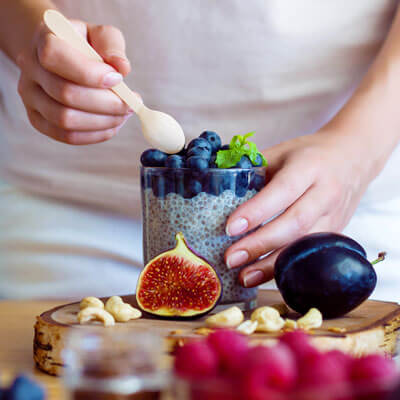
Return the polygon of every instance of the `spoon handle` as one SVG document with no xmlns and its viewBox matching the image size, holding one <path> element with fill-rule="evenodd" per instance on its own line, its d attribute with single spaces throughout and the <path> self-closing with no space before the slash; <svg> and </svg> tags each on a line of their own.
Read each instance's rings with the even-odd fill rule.
<svg viewBox="0 0 400 400">
<path fill-rule="evenodd" d="M 64 17 L 61 13 L 55 10 L 50 9 L 45 11 L 44 16 L 44 22 L 51 32 L 61 39 L 66 41 L 72 46 L 93 60 L 104 62 L 102 58 L 89 44 L 85 39 L 75 28 L 68 19 Z M 129 88 L 123 81 L 110 89 L 115 93 L 132 109 L 137 113 L 143 106 L 143 102 L 140 96 L 131 90 Z"/>
</svg>

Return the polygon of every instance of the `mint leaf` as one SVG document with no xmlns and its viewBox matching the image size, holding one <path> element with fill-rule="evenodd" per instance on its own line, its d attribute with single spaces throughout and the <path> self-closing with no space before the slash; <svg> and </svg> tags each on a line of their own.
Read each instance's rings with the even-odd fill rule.
<svg viewBox="0 0 400 400">
<path fill-rule="evenodd" d="M 259 152 L 255 143 L 246 139 L 254 135 L 254 132 L 250 132 L 244 135 L 235 135 L 232 139 L 229 146 L 229 150 L 221 150 L 217 152 L 216 165 L 220 168 L 230 168 L 235 166 L 240 160 L 243 155 L 248 156 L 254 166 L 256 164 L 256 160 L 258 153 L 262 158 L 262 166 L 267 166 L 267 162 L 264 156 Z"/>
<path fill-rule="evenodd" d="M 218 168 L 230 168 L 237 164 L 242 156 L 242 155 L 240 151 L 230 150 L 219 150 L 217 154 L 216 161 L 215 161 Z"/>
</svg>

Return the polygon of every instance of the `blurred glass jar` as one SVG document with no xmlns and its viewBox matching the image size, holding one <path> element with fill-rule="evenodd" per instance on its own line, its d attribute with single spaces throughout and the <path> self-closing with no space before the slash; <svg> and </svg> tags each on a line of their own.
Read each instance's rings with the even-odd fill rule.
<svg viewBox="0 0 400 400">
<path fill-rule="evenodd" d="M 66 366 L 64 382 L 71 400 L 156 400 L 163 399 L 162 394 L 168 384 L 169 376 L 166 369 L 162 367 L 162 341 L 160 337 L 150 332 L 133 332 L 129 329 L 118 329 L 80 328 L 72 331 L 68 339 L 63 354 Z"/>
</svg>

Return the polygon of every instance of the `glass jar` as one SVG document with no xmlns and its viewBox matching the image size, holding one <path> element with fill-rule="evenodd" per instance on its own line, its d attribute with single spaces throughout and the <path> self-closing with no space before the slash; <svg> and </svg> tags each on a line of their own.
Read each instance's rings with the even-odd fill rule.
<svg viewBox="0 0 400 400">
<path fill-rule="evenodd" d="M 240 205 L 251 198 L 264 187 L 266 169 L 262 167 L 247 169 L 210 169 L 200 172 L 185 168 L 178 169 L 142 167 L 141 172 L 142 204 L 143 216 L 143 249 L 145 264 L 161 253 L 175 247 L 175 236 L 177 232 L 182 232 L 190 247 L 209 262 L 217 271 L 223 282 L 223 293 L 221 304 L 235 304 L 244 309 L 255 308 L 257 288 L 244 289 L 238 282 L 239 269 L 228 270 L 224 260 L 224 254 L 227 248 L 243 236 L 230 237 L 225 233 L 226 222 L 229 215 Z"/>
<path fill-rule="evenodd" d="M 73 330 L 67 341 L 63 355 L 66 366 L 64 381 L 71 400 L 157 400 L 162 399 L 162 393 L 167 385 L 169 377 L 167 371 L 161 368 L 162 362 L 162 343 L 161 338 L 150 332 L 133 332 L 127 328 L 118 330 L 106 328 L 102 329 L 78 328 Z"/>
</svg>

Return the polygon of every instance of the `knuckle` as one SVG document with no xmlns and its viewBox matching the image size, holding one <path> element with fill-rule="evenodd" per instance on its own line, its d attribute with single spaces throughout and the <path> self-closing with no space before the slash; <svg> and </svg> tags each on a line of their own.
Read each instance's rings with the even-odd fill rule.
<svg viewBox="0 0 400 400">
<path fill-rule="evenodd" d="M 261 256 L 265 254 L 269 251 L 268 246 L 268 244 L 266 240 L 262 234 L 255 234 L 251 241 L 251 246 L 248 246 L 248 250 L 250 257 L 251 260 L 254 260 Z"/>
<path fill-rule="evenodd" d="M 58 95 L 59 99 L 63 104 L 72 105 L 76 104 L 76 100 L 77 96 L 74 86 L 69 83 L 63 82 L 60 86 L 58 91 Z"/>
<path fill-rule="evenodd" d="M 295 227 L 295 231 L 298 236 L 301 236 L 309 232 L 313 224 L 313 222 L 308 213 L 301 209 L 299 210 L 294 211 L 292 216 L 294 223 Z"/>
<path fill-rule="evenodd" d="M 64 142 L 67 144 L 74 146 L 79 145 L 80 143 L 78 134 L 75 132 L 66 132 L 64 138 Z"/>
<path fill-rule="evenodd" d="M 72 129 L 73 125 L 73 110 L 70 109 L 65 107 L 60 107 L 60 108 L 56 116 L 56 118 L 55 123 L 60 127 L 67 130 Z"/>
<path fill-rule="evenodd" d="M 48 68 L 52 66 L 56 55 L 55 52 L 56 52 L 54 44 L 54 40 L 51 34 L 47 34 L 42 40 L 38 47 L 38 58 L 40 63 L 44 68 Z"/>
</svg>

